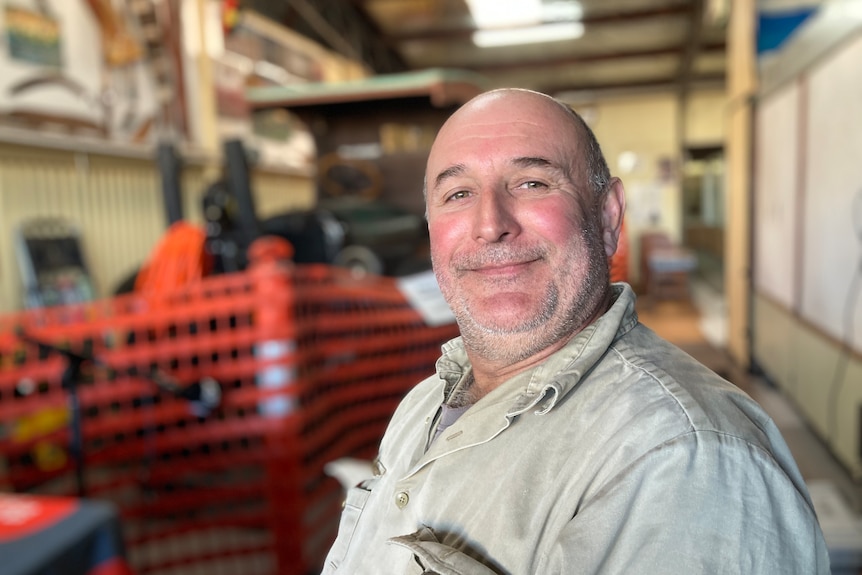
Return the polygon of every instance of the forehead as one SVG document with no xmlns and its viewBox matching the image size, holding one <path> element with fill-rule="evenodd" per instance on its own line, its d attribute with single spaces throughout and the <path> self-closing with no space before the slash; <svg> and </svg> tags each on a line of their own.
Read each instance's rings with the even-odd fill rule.
<svg viewBox="0 0 862 575">
<path fill-rule="evenodd" d="M 432 179 L 437 175 L 434 171 L 445 170 L 451 164 L 468 165 L 472 162 L 504 162 L 523 157 L 545 158 L 555 164 L 562 166 L 575 162 L 580 145 L 580 130 L 574 117 L 560 105 L 549 98 L 537 94 L 506 93 L 482 97 L 467 104 L 453 115 L 440 130 L 430 153 L 428 164 L 428 177 Z"/>
</svg>

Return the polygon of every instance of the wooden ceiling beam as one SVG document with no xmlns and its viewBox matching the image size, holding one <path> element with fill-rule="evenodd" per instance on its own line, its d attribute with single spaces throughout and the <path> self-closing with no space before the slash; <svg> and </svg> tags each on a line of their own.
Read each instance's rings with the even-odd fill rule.
<svg viewBox="0 0 862 575">
<path fill-rule="evenodd" d="M 243 0 L 243 8 L 254 10 L 267 17 L 351 59 L 365 63 L 375 73 L 388 73 L 404 71 L 408 68 L 398 52 L 381 40 L 380 30 L 364 11 L 351 3 L 338 0 Z"/>
<path fill-rule="evenodd" d="M 679 56 L 683 49 L 678 45 L 669 46 L 646 50 L 633 50 L 568 56 L 554 59 L 545 58 L 533 61 L 510 61 L 472 66 L 468 64 L 461 64 L 460 67 L 467 67 L 478 72 L 496 72 L 509 71 L 527 68 L 564 66 L 570 65 L 649 57 L 670 56 Z M 700 53 L 723 53 L 726 49 L 726 42 L 717 42 L 704 45 L 700 47 Z"/>
<path fill-rule="evenodd" d="M 586 26 L 611 25 L 629 23 L 636 23 L 658 18 L 664 18 L 676 16 L 687 16 L 690 12 L 690 7 L 685 4 L 678 4 L 663 7 L 646 9 L 621 11 L 591 15 L 585 14 L 581 21 Z M 460 38 L 469 38 L 477 29 L 474 25 L 457 28 L 448 28 L 426 29 L 419 31 L 398 32 L 385 35 L 384 40 L 387 44 L 426 40 L 448 40 Z"/>
<path fill-rule="evenodd" d="M 675 90 L 678 85 L 678 78 L 674 75 L 673 76 L 632 81 L 597 83 L 582 83 L 550 84 L 539 86 L 535 89 L 550 94 L 558 94 L 566 92 L 613 92 L 657 90 Z M 723 86 L 725 82 L 725 74 L 706 74 L 698 76 L 691 76 L 690 85 L 696 84 L 713 86 Z"/>
</svg>

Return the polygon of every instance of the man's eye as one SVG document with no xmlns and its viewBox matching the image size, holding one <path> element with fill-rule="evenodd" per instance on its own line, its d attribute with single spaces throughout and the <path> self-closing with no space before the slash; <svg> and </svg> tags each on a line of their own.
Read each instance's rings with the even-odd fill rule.
<svg viewBox="0 0 862 575">
<path fill-rule="evenodd" d="M 517 186 L 521 188 L 537 190 L 538 189 L 543 189 L 547 187 L 543 182 L 537 181 L 527 181 Z"/>
<path fill-rule="evenodd" d="M 458 200 L 466 198 L 469 194 L 469 192 L 465 190 L 461 190 L 453 193 L 449 195 L 446 199 L 447 201 Z"/>
</svg>

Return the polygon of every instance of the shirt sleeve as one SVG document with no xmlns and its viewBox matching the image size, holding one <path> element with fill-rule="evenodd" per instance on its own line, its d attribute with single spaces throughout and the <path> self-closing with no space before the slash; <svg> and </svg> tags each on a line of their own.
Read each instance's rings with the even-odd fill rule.
<svg viewBox="0 0 862 575">
<path fill-rule="evenodd" d="M 663 573 L 667 575 L 780 573 L 790 575 L 829 575 L 828 551 L 805 487 L 796 484 L 769 452 L 740 438 L 719 432 L 693 432 L 658 446 L 597 488 L 595 492 L 573 505 L 574 515 L 546 556 L 539 559 L 537 574 L 589 574 Z"/>
</svg>

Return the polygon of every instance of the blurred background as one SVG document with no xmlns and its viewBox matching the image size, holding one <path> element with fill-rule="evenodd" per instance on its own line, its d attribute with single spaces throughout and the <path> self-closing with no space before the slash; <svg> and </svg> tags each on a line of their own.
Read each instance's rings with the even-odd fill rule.
<svg viewBox="0 0 862 575">
<path fill-rule="evenodd" d="M 518 86 L 551 94 L 579 112 L 597 135 L 613 172 L 625 182 L 628 203 L 620 251 L 609 261 L 613 279 L 633 284 L 641 320 L 762 402 L 780 425 L 808 482 L 832 552 L 834 573 L 862 573 L 862 21 L 860 0 L 0 0 L 0 562 L 15 556 L 12 573 L 42 573 L 54 561 L 66 561 L 69 574 L 108 565 L 118 573 L 317 573 L 337 525 L 342 488 L 325 470 L 333 459 L 371 457 L 398 398 L 433 369 L 440 343 L 458 333 L 431 277 L 421 189 L 424 164 L 437 129 L 458 106 L 487 89 Z M 81 540 L 59 537 L 72 524 Z"/>
</svg>

